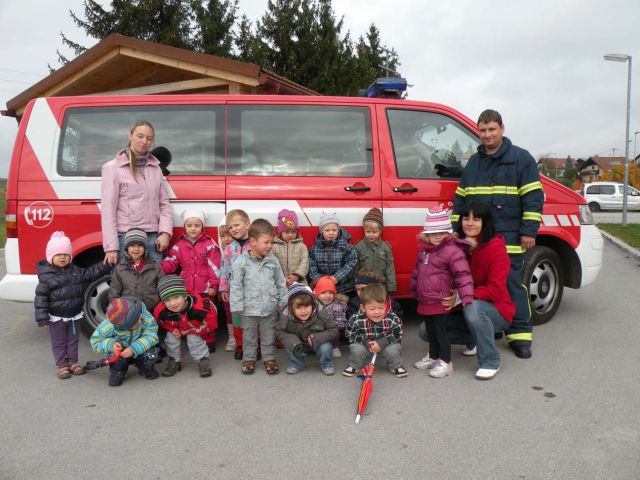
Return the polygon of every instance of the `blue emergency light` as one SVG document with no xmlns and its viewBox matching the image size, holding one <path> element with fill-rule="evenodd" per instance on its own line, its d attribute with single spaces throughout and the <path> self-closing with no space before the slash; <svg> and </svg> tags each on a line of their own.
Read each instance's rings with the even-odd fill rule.
<svg viewBox="0 0 640 480">
<path fill-rule="evenodd" d="M 367 89 L 367 97 L 372 98 L 401 98 L 402 94 L 407 88 L 407 79 L 396 77 L 378 77 Z"/>
</svg>

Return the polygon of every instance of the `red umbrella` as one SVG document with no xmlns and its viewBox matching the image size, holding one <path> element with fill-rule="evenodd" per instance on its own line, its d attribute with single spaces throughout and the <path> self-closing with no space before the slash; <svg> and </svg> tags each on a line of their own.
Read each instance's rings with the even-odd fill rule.
<svg viewBox="0 0 640 480">
<path fill-rule="evenodd" d="M 371 394 L 372 388 L 372 378 L 375 370 L 374 366 L 377 354 L 375 352 L 369 364 L 362 368 L 358 376 L 362 381 L 361 389 L 357 407 L 357 414 L 355 419 L 355 423 L 358 424 L 364 412 L 367 403 Z"/>
<path fill-rule="evenodd" d="M 117 351 L 112 357 L 105 358 L 101 360 L 97 361 L 91 361 L 87 362 L 84 368 L 86 370 L 91 370 L 99 368 L 115 363 L 119 359 L 121 355 L 121 351 Z"/>
</svg>

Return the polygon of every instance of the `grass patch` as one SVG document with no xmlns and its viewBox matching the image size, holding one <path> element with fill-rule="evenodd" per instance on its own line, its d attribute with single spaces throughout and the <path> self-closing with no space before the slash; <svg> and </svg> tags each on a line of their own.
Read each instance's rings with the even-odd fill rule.
<svg viewBox="0 0 640 480">
<path fill-rule="evenodd" d="M 618 224 L 603 223 L 596 226 L 601 229 L 623 241 L 634 248 L 640 249 L 640 224 L 628 224 L 625 226 Z"/>
</svg>

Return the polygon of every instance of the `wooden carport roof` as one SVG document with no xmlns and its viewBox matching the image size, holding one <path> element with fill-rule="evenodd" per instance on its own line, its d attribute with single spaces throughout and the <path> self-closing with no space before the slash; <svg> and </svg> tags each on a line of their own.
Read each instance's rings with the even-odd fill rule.
<svg viewBox="0 0 640 480">
<path fill-rule="evenodd" d="M 30 100 L 37 97 L 89 95 L 165 94 L 184 93 L 318 95 L 318 93 L 278 75 L 257 65 L 127 37 L 119 34 L 112 34 L 76 58 L 7 102 L 7 110 L 1 113 L 6 116 L 13 116 L 19 119 Z"/>
</svg>

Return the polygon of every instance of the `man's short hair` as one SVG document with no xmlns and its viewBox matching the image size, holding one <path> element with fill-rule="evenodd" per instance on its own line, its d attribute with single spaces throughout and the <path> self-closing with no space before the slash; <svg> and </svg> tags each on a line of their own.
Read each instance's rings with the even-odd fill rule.
<svg viewBox="0 0 640 480">
<path fill-rule="evenodd" d="M 503 125 L 502 118 L 499 112 L 491 109 L 487 109 L 482 112 L 478 118 L 477 125 L 480 125 L 480 123 L 485 123 L 496 122 L 501 128 Z"/>
<path fill-rule="evenodd" d="M 273 226 L 270 222 L 265 219 L 255 219 L 250 225 L 248 233 L 248 238 L 258 239 L 262 235 L 268 235 L 275 238 L 275 230 Z"/>
<path fill-rule="evenodd" d="M 387 299 L 387 293 L 385 289 L 382 285 L 378 284 L 371 284 L 362 289 L 359 296 L 361 301 L 361 305 L 366 305 L 373 302 L 382 303 L 386 303 Z"/>
</svg>

